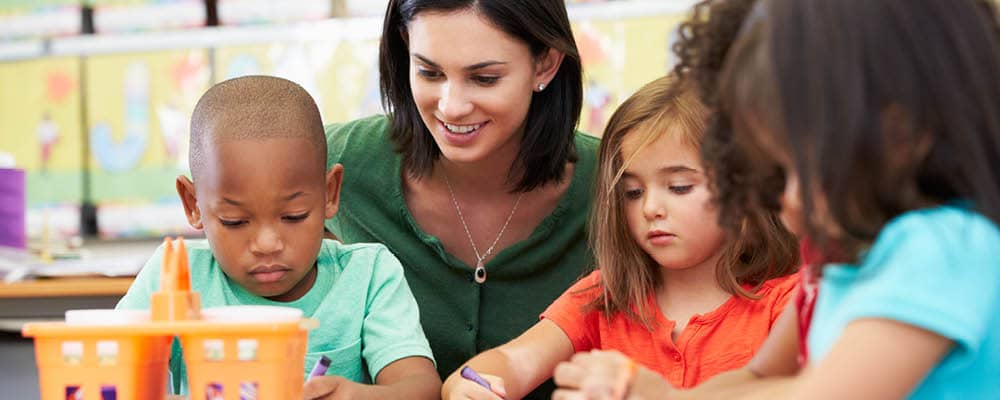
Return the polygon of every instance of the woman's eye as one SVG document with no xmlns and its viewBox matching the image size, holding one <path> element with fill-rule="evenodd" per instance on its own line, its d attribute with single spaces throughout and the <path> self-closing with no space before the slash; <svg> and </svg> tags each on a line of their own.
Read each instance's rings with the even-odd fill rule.
<svg viewBox="0 0 1000 400">
<path fill-rule="evenodd" d="M 444 75 L 437 71 L 420 68 L 417 72 L 419 76 L 429 80 L 434 80 L 439 79 Z"/>
</svg>

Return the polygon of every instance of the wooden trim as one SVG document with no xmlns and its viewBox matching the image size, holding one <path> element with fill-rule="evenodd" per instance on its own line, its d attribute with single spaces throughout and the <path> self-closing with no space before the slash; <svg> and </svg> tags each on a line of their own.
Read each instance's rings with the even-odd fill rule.
<svg viewBox="0 0 1000 400">
<path fill-rule="evenodd" d="M 51 297 L 89 296 L 120 296 L 126 293 L 134 278 L 130 277 L 119 277 L 115 278 L 105 277 L 75 277 L 71 278 L 52 278 L 18 282 L 8 284 L 0 282 L 0 298 L 28 298 Z"/>
</svg>

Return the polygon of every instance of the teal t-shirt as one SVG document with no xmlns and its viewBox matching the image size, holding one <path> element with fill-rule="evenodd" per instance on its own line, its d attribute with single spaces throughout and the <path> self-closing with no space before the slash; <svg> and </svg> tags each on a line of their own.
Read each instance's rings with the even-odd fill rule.
<svg viewBox="0 0 1000 400">
<path fill-rule="evenodd" d="M 319 356 L 325 355 L 333 361 L 326 375 L 339 375 L 356 382 L 370 383 L 385 366 L 402 358 L 418 356 L 433 360 L 429 345 L 420 326 L 418 309 L 404 277 L 400 263 L 384 246 L 376 244 L 358 244 L 346 245 L 333 240 L 323 240 L 317 259 L 317 276 L 313 287 L 300 299 L 290 302 L 275 302 L 250 293 L 227 277 L 218 264 L 206 240 L 185 241 L 189 259 L 192 290 L 200 292 L 202 308 L 239 305 L 270 305 L 292 307 L 302 310 L 304 316 L 318 320 L 319 327 L 310 331 L 303 373 L 304 379 Z M 120 309 L 148 309 L 151 294 L 159 288 L 163 247 L 161 246 L 140 272 L 126 294 L 116 306 Z M 175 340 L 170 363 L 173 393 L 188 394 L 186 374 L 179 342 Z"/>
<path fill-rule="evenodd" d="M 914 399 L 975 399 L 1000 397 L 1000 229 L 990 220 L 970 210 L 954 206 L 942 206 L 906 213 L 887 224 L 858 265 L 830 265 L 824 268 L 808 338 L 809 349 L 816 361 L 823 359 L 849 323 L 860 318 L 886 318 L 933 332 L 954 341 L 954 347 L 908 397 Z"/>
<path fill-rule="evenodd" d="M 576 133 L 574 141 L 577 158 L 568 188 L 554 211 L 542 220 L 529 237 L 501 251 L 485 264 L 489 277 L 482 286 L 473 281 L 473 268 L 446 252 L 438 239 L 422 230 L 411 215 L 402 192 L 401 158 L 388 136 L 388 118 L 381 115 L 327 127 L 328 167 L 340 162 L 344 167 L 340 212 L 332 219 L 327 220 L 326 227 L 345 243 L 366 242 L 384 243 L 401 261 L 409 284 L 419 304 L 421 321 L 437 361 L 438 373 L 445 377 L 474 355 L 507 342 L 537 323 L 539 314 L 575 281 L 593 268 L 593 257 L 587 242 L 587 219 L 590 211 L 599 139 L 580 133 Z M 532 398 L 549 398 L 554 387 L 549 384 L 532 393 Z"/>
</svg>

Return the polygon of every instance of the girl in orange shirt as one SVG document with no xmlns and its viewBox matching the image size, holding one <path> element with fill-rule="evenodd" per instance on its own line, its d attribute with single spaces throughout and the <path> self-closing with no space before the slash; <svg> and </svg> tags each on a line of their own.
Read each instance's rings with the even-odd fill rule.
<svg viewBox="0 0 1000 400">
<path fill-rule="evenodd" d="M 513 341 L 476 356 L 447 379 L 442 389 L 443 399 L 476 399 L 521 398 L 551 377 L 556 364 L 570 359 L 574 353 L 596 349 L 614 349 L 657 372 L 677 387 L 691 387 L 721 372 L 744 366 L 763 342 L 796 285 L 797 243 L 772 212 L 760 211 L 739 216 L 740 232 L 732 237 L 720 226 L 699 151 L 709 115 L 692 85 L 670 76 L 648 83 L 620 106 L 609 122 L 602 139 L 594 205 L 591 218 L 591 244 L 600 268 L 574 284 L 543 313 L 541 321 Z M 465 366 L 479 372 L 484 381 L 474 381 Z"/>
</svg>

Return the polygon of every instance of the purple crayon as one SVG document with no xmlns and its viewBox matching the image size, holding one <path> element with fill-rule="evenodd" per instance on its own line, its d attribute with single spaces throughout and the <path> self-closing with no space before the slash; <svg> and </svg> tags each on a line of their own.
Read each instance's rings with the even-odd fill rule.
<svg viewBox="0 0 1000 400">
<path fill-rule="evenodd" d="M 472 381 L 489 390 L 493 391 L 491 386 L 488 381 L 487 381 L 479 375 L 469 366 L 464 366 L 459 374 L 466 379 Z"/>
<path fill-rule="evenodd" d="M 317 377 L 318 376 L 322 376 L 326 374 L 327 370 L 331 363 L 330 359 L 324 355 L 319 358 L 310 373 L 309 378 Z"/>
</svg>

